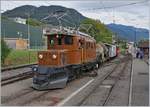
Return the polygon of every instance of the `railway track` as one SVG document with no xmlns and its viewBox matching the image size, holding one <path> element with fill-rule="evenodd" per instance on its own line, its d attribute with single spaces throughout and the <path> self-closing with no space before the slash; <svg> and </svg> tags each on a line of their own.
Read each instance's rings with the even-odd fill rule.
<svg viewBox="0 0 150 107">
<path fill-rule="evenodd" d="M 28 71 L 17 75 L 4 78 L 1 80 L 1 86 L 7 85 L 18 81 L 30 78 L 33 76 L 33 72 L 32 71 Z"/>
<path fill-rule="evenodd" d="M 128 63 L 128 61 L 126 62 L 125 63 L 122 68 L 121 71 L 121 73 L 120 71 L 117 77 L 118 78 L 115 78 L 114 84 L 112 84 L 106 99 L 105 100 L 103 104 L 103 106 L 106 106 L 109 100 L 112 95 L 112 92 L 114 88 L 117 84 L 117 83 L 119 80 L 121 75 L 125 70 L 126 67 Z"/>
<path fill-rule="evenodd" d="M 27 64 L 18 66 L 10 67 L 6 67 L 1 69 L 1 73 L 2 72 L 13 70 L 22 68 L 26 67 L 30 67 L 34 65 L 37 65 L 37 63 L 32 63 L 34 64 Z"/>
<path fill-rule="evenodd" d="M 126 68 L 129 62 L 130 61 L 131 61 L 130 57 L 131 59 L 130 55 L 129 57 L 127 57 L 121 60 L 121 63 L 117 64 L 112 70 L 113 71 L 108 72 L 103 78 L 96 86 L 90 94 L 89 92 L 89 95 L 85 97 L 82 101 L 83 102 L 81 102 L 78 104 L 76 104 L 82 106 L 91 105 L 89 104 L 89 100 L 91 100 L 90 98 L 94 96 L 94 94 L 93 94 L 97 89 L 98 87 L 106 85 L 104 86 L 106 86 L 111 87 L 107 93 L 108 94 L 104 96 L 106 97 L 101 98 L 104 99 L 100 102 L 99 100 L 99 102 L 97 101 L 97 104 L 94 105 L 99 106 L 105 106 L 110 105 L 107 103 L 111 100 L 109 99 L 112 98 L 113 91 L 116 86 L 117 88 L 117 83 L 120 79 L 121 75 L 126 71 Z M 103 84 L 104 81 L 111 77 L 111 75 L 115 72 L 117 71 L 118 71 L 118 72 L 115 78 L 114 79 L 114 83 L 110 85 L 110 84 L 107 85 L 108 84 Z M 99 99 L 94 99 L 97 100 L 98 100 Z M 100 96 L 99 97 L 100 99 Z M 90 102 L 91 104 L 91 101 Z"/>
<path fill-rule="evenodd" d="M 33 65 L 37 65 L 37 63 L 32 63 L 34 64 L 29 64 L 23 65 L 12 67 L 2 68 L 1 77 L 2 77 L 1 80 L 1 86 L 3 86 L 14 83 L 18 81 L 24 80 L 32 77 L 33 75 L 33 71 L 32 73 L 31 68 Z"/>
</svg>

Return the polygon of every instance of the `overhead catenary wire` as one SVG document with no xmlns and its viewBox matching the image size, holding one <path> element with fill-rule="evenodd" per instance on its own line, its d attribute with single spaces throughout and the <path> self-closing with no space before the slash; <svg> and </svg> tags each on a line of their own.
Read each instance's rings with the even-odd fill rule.
<svg viewBox="0 0 150 107">
<path fill-rule="evenodd" d="M 128 6 L 133 5 L 144 3 L 150 1 L 148 0 L 143 0 L 145 1 L 131 3 L 118 5 L 114 6 L 109 6 L 105 7 L 106 8 L 105 9 L 110 9 L 115 8 L 124 7 Z M 92 10 L 90 11 L 97 10 L 104 9 L 104 8 L 104 7 L 98 7 L 96 8 L 81 9 L 78 10 L 82 11 L 89 11 Z"/>
<path fill-rule="evenodd" d="M 109 12 L 105 6 L 104 5 L 102 1 L 100 2 L 104 10 L 108 15 L 109 16 L 111 16 L 113 20 L 112 22 L 115 23 L 115 19 L 114 8 L 113 9 L 112 13 L 113 12 L 112 16 L 110 13 L 109 15 Z"/>
</svg>

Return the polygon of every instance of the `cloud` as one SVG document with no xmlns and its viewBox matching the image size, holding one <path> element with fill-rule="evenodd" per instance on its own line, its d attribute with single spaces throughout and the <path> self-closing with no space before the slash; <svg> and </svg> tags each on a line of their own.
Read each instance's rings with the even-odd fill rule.
<svg viewBox="0 0 150 107">
<path fill-rule="evenodd" d="M 125 12 L 119 12 L 121 11 L 117 12 L 112 13 L 114 12 L 112 12 L 108 13 L 104 11 L 95 11 L 93 12 L 82 12 L 82 14 L 90 18 L 96 19 L 100 19 L 102 22 L 106 24 L 113 23 L 113 19 L 115 22 L 115 23 L 122 24 L 124 24 L 132 26 L 145 28 L 149 28 L 149 23 L 148 25 L 149 21 L 149 17 L 143 16 L 138 15 L 138 14 L 136 15 L 131 13 Z M 142 16 L 142 21 L 141 19 Z"/>
</svg>

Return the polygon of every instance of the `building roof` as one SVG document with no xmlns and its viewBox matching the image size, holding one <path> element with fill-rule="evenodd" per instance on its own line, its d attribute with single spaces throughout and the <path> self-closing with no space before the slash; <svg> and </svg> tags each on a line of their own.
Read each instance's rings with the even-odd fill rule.
<svg viewBox="0 0 150 107">
<path fill-rule="evenodd" d="M 139 43 L 138 47 L 141 48 L 149 48 L 149 41 L 146 41 Z"/>
</svg>

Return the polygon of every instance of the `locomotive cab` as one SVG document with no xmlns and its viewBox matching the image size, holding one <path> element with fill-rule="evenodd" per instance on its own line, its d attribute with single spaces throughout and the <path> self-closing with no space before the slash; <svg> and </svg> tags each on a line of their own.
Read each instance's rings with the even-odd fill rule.
<svg viewBox="0 0 150 107">
<path fill-rule="evenodd" d="M 47 35 L 47 45 L 48 49 L 46 51 L 42 51 L 38 52 L 38 65 L 53 67 L 60 67 L 65 65 L 66 64 L 67 64 L 66 60 L 64 55 L 66 51 L 71 49 L 73 46 L 73 36 L 68 35 L 56 34 L 54 35 Z M 41 57 L 42 55 L 42 59 Z"/>
</svg>

